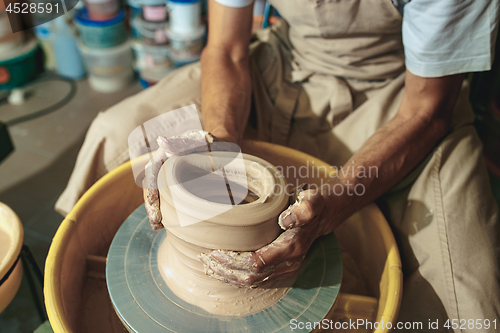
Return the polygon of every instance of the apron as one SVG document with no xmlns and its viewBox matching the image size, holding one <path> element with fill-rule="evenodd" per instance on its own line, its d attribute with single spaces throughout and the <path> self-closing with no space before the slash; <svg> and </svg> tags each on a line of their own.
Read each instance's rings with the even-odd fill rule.
<svg viewBox="0 0 500 333">
<path fill-rule="evenodd" d="M 260 31 L 257 42 L 251 46 L 253 90 L 256 116 L 254 122 L 258 139 L 284 145 L 292 145 L 294 128 L 299 133 L 306 133 L 317 138 L 329 132 L 367 99 L 366 94 L 387 84 L 390 80 L 399 76 L 404 72 L 404 53 L 401 35 L 402 16 L 391 0 L 336 1 L 272 0 L 272 4 L 285 19 L 271 29 Z M 330 157 L 318 151 L 312 151 L 309 142 L 303 142 L 303 147 L 295 147 L 330 162 L 334 159 L 339 163 L 353 152 L 347 152 L 341 157 Z"/>
</svg>

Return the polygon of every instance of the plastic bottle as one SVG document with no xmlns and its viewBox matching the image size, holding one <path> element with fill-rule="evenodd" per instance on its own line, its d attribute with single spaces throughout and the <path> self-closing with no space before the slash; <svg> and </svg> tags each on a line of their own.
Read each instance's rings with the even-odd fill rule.
<svg viewBox="0 0 500 333">
<path fill-rule="evenodd" d="M 66 21 L 66 14 L 57 18 L 53 21 L 51 26 L 53 34 L 52 35 L 52 42 L 56 64 L 57 73 L 62 76 L 73 79 L 81 79 L 85 74 L 85 69 L 82 58 L 77 46 L 76 29 L 72 24 Z"/>
</svg>

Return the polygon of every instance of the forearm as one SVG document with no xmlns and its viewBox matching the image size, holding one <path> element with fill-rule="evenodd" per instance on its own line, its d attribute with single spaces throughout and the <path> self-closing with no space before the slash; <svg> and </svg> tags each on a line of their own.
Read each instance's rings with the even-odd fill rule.
<svg viewBox="0 0 500 333">
<path fill-rule="evenodd" d="M 328 206 L 334 207 L 335 220 L 327 227 L 326 234 L 332 230 L 355 212 L 374 200 L 397 184 L 401 180 L 426 156 L 444 134 L 445 130 L 428 125 L 423 122 L 417 122 L 396 116 L 384 126 L 378 130 L 344 166 L 338 171 L 338 175 L 328 183 L 323 189 Z"/>
<path fill-rule="evenodd" d="M 337 176 L 332 179 L 322 190 L 326 200 L 327 206 L 335 218 L 327 222 L 324 233 L 328 233 L 355 212 L 379 197 L 397 184 L 414 168 L 423 160 L 444 136 L 448 132 L 454 107 L 460 88 L 462 76 L 458 76 L 447 82 L 452 86 L 449 91 L 444 92 L 442 98 L 429 97 L 427 92 L 414 89 L 406 94 L 396 116 L 375 132 L 339 171 Z"/>
<path fill-rule="evenodd" d="M 233 57 L 223 49 L 207 47 L 203 52 L 201 59 L 202 76 L 201 91 L 202 114 L 204 129 L 218 138 L 228 141 L 235 142 L 240 142 L 243 136 L 249 116 L 251 103 L 251 86 L 248 54 Z"/>
</svg>

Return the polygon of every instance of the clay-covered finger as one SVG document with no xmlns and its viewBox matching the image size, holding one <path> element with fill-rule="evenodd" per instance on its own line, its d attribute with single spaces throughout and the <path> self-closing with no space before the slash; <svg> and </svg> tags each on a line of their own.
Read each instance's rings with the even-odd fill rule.
<svg viewBox="0 0 500 333">
<path fill-rule="evenodd" d="M 196 152 L 201 152 L 208 151 L 207 144 L 213 142 L 214 139 L 215 138 L 205 131 L 200 130 L 198 131 L 193 131 L 185 133 L 181 135 L 170 137 L 158 137 L 157 142 L 160 148 L 165 150 L 169 154 L 173 155 L 174 154 L 186 154 Z"/>
<path fill-rule="evenodd" d="M 214 250 L 207 254 L 214 261 L 229 269 L 240 270 L 246 270 L 252 272 L 262 272 L 288 259 L 295 259 L 293 256 L 297 249 L 298 245 L 291 243 L 300 239 L 296 235 L 300 231 L 296 229 L 294 230 L 288 230 L 280 235 L 278 238 L 271 243 L 254 252 L 239 252 L 223 250 Z M 302 257 L 301 253 L 298 257 Z"/>
<path fill-rule="evenodd" d="M 199 256 L 204 265 L 206 274 L 216 279 L 235 286 L 246 287 L 262 285 L 264 283 L 287 277 L 297 272 L 300 267 L 301 260 L 287 261 L 282 262 L 278 265 L 269 267 L 261 272 L 257 272 L 246 269 L 235 269 L 221 263 L 211 255 L 207 254 L 203 254 Z"/>
<path fill-rule="evenodd" d="M 161 223 L 162 219 L 161 213 L 159 205 L 158 190 L 156 189 L 143 189 L 143 192 L 146 212 L 150 221 L 150 224 L 153 230 L 159 230 L 163 228 L 163 224 Z"/>
<path fill-rule="evenodd" d="M 232 269 L 222 264 L 215 259 L 209 254 L 203 254 L 203 253 L 198 256 L 204 265 L 205 274 L 211 277 L 231 285 L 238 286 L 244 286 L 250 282 L 254 280 L 251 279 L 252 273 L 244 270 L 238 270 Z"/>
<path fill-rule="evenodd" d="M 230 285 L 240 287 L 250 287 L 255 285 L 265 278 L 268 275 L 248 271 L 246 270 L 239 270 L 231 269 L 217 262 L 213 262 L 205 266 L 205 274 L 211 277 Z M 269 276 L 272 273 L 268 273 Z"/>
<path fill-rule="evenodd" d="M 307 190 L 299 193 L 296 202 L 281 213 L 278 219 L 278 223 L 284 230 L 300 226 L 306 224 L 321 213 L 325 205 L 325 200 L 319 190 Z"/>
<path fill-rule="evenodd" d="M 145 172 L 145 177 L 143 183 L 143 192 L 145 207 L 151 226 L 155 230 L 163 229 L 163 225 L 161 224 L 162 218 L 160 209 L 159 194 L 157 182 L 157 176 L 160 168 L 166 159 L 166 152 L 160 148 L 152 156 L 150 162 L 146 165 Z"/>
<path fill-rule="evenodd" d="M 249 287 L 255 284 L 256 282 L 261 280 L 271 273 L 255 273 L 247 267 L 244 269 L 234 269 L 223 263 L 210 254 L 200 254 L 200 260 L 203 262 L 205 270 L 205 274 L 220 281 L 224 282 L 230 285 L 240 287 Z"/>
<path fill-rule="evenodd" d="M 256 271 L 266 263 L 260 259 L 259 255 L 254 252 L 240 252 L 220 250 L 215 250 L 208 253 L 212 258 L 222 265 L 230 269 L 239 270 L 243 270 Z"/>
<path fill-rule="evenodd" d="M 306 254 L 316 235 L 311 225 L 307 225 L 302 228 L 289 229 L 281 234 L 277 239 L 270 244 L 256 251 L 257 254 L 265 261 L 268 266 L 275 266 L 285 261 L 289 261 L 302 260 Z"/>
</svg>

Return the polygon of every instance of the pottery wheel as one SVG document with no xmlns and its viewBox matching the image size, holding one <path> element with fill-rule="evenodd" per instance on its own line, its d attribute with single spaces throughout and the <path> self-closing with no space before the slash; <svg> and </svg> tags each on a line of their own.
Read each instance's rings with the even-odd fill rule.
<svg viewBox="0 0 500 333">
<path fill-rule="evenodd" d="M 170 291 L 160 274 L 157 261 L 159 247 L 167 236 L 164 230 L 159 232 L 151 229 L 143 204 L 127 218 L 115 236 L 109 250 L 106 269 L 106 281 L 114 308 L 128 331 L 142 333 L 159 332 L 290 332 L 290 322 L 293 318 L 300 322 L 320 322 L 330 310 L 339 292 L 342 274 L 342 264 L 341 253 L 335 236 L 331 234 L 318 239 L 311 247 L 305 259 L 295 283 L 285 295 L 275 304 L 262 310 L 242 317 L 220 316 L 211 314 L 196 306 L 182 300 Z"/>
</svg>

